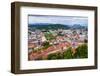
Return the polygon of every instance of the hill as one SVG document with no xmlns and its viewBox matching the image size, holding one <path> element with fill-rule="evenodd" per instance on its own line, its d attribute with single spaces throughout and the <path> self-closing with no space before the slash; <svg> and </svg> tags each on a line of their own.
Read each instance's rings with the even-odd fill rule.
<svg viewBox="0 0 100 76">
<path fill-rule="evenodd" d="M 87 29 L 88 27 L 87 26 L 83 26 L 79 24 L 69 25 L 61 24 L 57 24 L 43 23 L 37 23 L 35 24 L 29 24 L 28 26 L 29 28 L 42 30 L 43 29 L 48 30 L 53 29 L 51 30 L 62 29 Z"/>
</svg>

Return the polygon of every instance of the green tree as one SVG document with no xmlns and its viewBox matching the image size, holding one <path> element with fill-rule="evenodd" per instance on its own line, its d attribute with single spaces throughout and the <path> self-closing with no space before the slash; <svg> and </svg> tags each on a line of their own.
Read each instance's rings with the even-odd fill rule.
<svg viewBox="0 0 100 76">
<path fill-rule="evenodd" d="M 59 59 L 68 59 L 81 58 L 87 58 L 88 56 L 88 48 L 87 44 L 84 44 L 82 45 L 77 48 L 76 47 L 76 52 L 73 56 L 72 48 L 71 47 L 67 49 L 67 50 L 62 53 L 59 52 L 55 53 L 49 54 L 47 58 L 48 60 Z"/>
<path fill-rule="evenodd" d="M 49 54 L 47 58 L 48 60 L 57 59 L 56 54 L 54 52 L 53 54 Z"/>
<path fill-rule="evenodd" d="M 41 45 L 43 45 L 43 49 L 46 49 L 51 46 L 49 42 L 45 42 Z"/>
<path fill-rule="evenodd" d="M 45 42 L 44 41 L 43 46 L 49 45 L 49 42 Z"/>
<path fill-rule="evenodd" d="M 63 59 L 63 53 L 62 55 L 59 51 L 58 53 L 53 53 L 48 55 L 47 59 L 51 60 L 54 59 Z"/>
<path fill-rule="evenodd" d="M 71 49 L 73 48 L 68 48 L 63 54 L 64 59 L 72 59 L 73 58 L 72 51 Z"/>
<path fill-rule="evenodd" d="M 62 55 L 59 51 L 57 54 L 56 52 L 56 58 L 59 59 L 63 59 L 63 53 Z"/>
<path fill-rule="evenodd" d="M 77 51 L 74 55 L 75 58 L 87 58 L 88 56 L 88 48 L 87 44 L 84 44 L 80 46 L 75 50 Z"/>
</svg>

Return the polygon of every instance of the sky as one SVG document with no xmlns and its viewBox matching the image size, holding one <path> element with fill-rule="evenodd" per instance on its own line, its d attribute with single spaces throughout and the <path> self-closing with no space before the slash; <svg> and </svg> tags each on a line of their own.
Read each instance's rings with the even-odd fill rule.
<svg viewBox="0 0 100 76">
<path fill-rule="evenodd" d="M 29 24 L 42 23 L 46 23 L 59 24 L 71 25 L 76 24 L 81 24 L 83 26 L 87 26 L 88 24 L 88 17 L 72 16 L 56 16 L 50 15 L 52 16 L 48 15 L 29 15 L 28 18 L 28 22 Z"/>
</svg>

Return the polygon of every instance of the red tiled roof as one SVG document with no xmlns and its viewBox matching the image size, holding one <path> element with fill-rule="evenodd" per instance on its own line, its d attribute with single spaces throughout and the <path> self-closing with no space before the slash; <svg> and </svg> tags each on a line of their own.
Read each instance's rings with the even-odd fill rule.
<svg viewBox="0 0 100 76">
<path fill-rule="evenodd" d="M 34 48 L 36 46 L 33 44 L 28 44 L 28 48 Z"/>
<path fill-rule="evenodd" d="M 48 48 L 44 50 L 43 50 L 43 52 L 40 53 L 40 54 L 36 53 L 29 56 L 30 57 L 30 59 L 35 59 L 45 55 L 49 53 L 49 52 L 52 52 L 52 51 L 58 50 L 64 47 L 68 47 L 68 45 L 69 43 L 66 42 L 66 43 L 61 43 L 57 45 L 51 46 Z M 42 51 L 42 50 L 41 51 Z"/>
</svg>

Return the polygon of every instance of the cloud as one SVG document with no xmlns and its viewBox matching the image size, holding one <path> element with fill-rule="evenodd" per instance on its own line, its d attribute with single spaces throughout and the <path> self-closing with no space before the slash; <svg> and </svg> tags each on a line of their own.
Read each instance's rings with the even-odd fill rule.
<svg viewBox="0 0 100 76">
<path fill-rule="evenodd" d="M 28 19 L 29 23 L 29 24 L 40 23 L 48 23 L 61 24 L 71 25 L 75 24 L 88 25 L 88 17 L 72 16 L 55 16 L 51 15 L 53 16 L 47 15 L 49 16 L 45 15 L 29 15 L 28 17 L 29 21 Z"/>
</svg>

